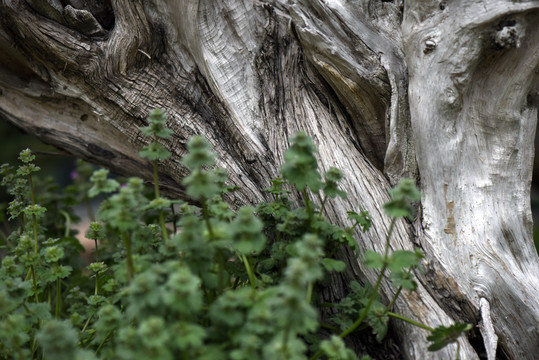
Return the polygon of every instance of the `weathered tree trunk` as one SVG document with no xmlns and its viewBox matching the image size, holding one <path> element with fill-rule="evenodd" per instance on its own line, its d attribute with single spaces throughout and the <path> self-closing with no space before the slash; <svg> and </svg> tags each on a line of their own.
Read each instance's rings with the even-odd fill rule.
<svg viewBox="0 0 539 360">
<path fill-rule="evenodd" d="M 214 146 L 233 183 L 242 188 L 229 200 L 236 205 L 262 200 L 270 177 L 277 176 L 289 136 L 301 129 L 315 137 L 322 167 L 336 166 L 344 170 L 347 199 L 332 203 L 330 220 L 347 225 L 346 211 L 363 207 L 372 213 L 375 228 L 366 234 L 356 234 L 361 249 L 381 250 L 389 222 L 381 209 L 390 184 L 404 176 L 417 178 L 424 196 L 416 224 L 398 223 L 392 249 L 420 247 L 427 255 L 426 272 L 417 274 L 421 282 L 417 292 L 403 295 L 395 311 L 433 327 L 464 320 L 480 326 L 485 342 L 472 330 L 472 341 L 461 339 L 461 357 L 474 360 L 487 351 L 492 359 L 497 337 L 500 358 L 531 359 L 539 353 L 539 262 L 532 242 L 529 199 L 539 86 L 539 1 L 529 1 L 371 1 L 134 0 L 118 1 L 2 0 L 0 7 L 0 116 L 54 145 L 121 173 L 151 178 L 151 166 L 137 155 L 145 140 L 139 132 L 150 109 L 161 106 L 170 116 L 169 125 L 176 133 L 166 144 L 174 156 L 162 166 L 163 186 L 171 195 L 185 197 L 180 181 L 186 172 L 179 160 L 191 135 L 204 134 Z M 403 357 L 410 359 L 453 358 L 457 346 L 428 354 L 424 330 L 395 322 Z M 347 290 L 343 284 L 353 278 L 373 281 L 377 275 L 358 266 L 358 254 L 342 251 L 352 269 L 323 295 L 337 300 Z M 385 282 L 382 293 L 389 298 L 395 290 Z"/>
</svg>

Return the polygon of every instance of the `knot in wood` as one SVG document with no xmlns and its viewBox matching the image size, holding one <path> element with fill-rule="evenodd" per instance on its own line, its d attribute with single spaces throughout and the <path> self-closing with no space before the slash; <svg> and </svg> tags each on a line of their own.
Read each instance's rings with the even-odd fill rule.
<svg viewBox="0 0 539 360">
<path fill-rule="evenodd" d="M 427 39 L 424 44 L 424 48 L 423 52 L 425 53 L 429 53 L 433 51 L 436 48 L 437 44 L 433 39 Z"/>
<path fill-rule="evenodd" d="M 520 44 L 519 33 L 517 26 L 505 26 L 500 30 L 498 30 L 495 36 L 495 43 L 497 47 L 501 49 L 512 48 L 518 48 Z"/>
</svg>

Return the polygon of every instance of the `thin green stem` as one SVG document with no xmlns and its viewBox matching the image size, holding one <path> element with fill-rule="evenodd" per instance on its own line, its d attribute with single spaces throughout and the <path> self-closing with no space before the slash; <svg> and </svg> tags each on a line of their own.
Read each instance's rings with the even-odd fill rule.
<svg viewBox="0 0 539 360">
<path fill-rule="evenodd" d="M 389 251 L 390 238 L 392 234 L 396 220 L 396 218 L 393 218 L 390 224 L 389 230 L 385 242 L 384 258 L 383 260 L 384 264 L 381 270 L 374 288 L 370 296 L 367 304 L 360 315 L 360 317 L 348 328 L 339 335 L 340 339 L 345 337 L 357 329 L 362 323 L 365 319 L 375 299 L 387 268 L 387 262 Z M 323 352 L 322 350 L 318 350 L 309 360 L 314 360 L 318 358 Z"/>
<path fill-rule="evenodd" d="M 307 291 L 306 299 L 307 303 L 310 303 L 311 301 L 313 292 L 314 284 L 313 282 L 309 282 L 308 284 Z"/>
<path fill-rule="evenodd" d="M 33 234 L 34 242 L 34 254 L 37 255 L 38 253 L 38 246 L 37 223 L 37 219 L 34 213 L 32 213 Z M 33 265 L 30 266 L 30 271 L 32 279 L 34 290 L 35 303 L 38 303 L 39 301 L 38 291 L 35 270 Z M 31 200 L 32 206 L 35 206 L 35 194 L 31 175 L 28 175 L 28 179 L 31 196 Z"/>
<path fill-rule="evenodd" d="M 218 250 L 216 254 L 217 255 L 218 265 L 218 289 L 217 287 L 218 294 L 222 294 L 222 293 L 224 289 L 224 285 L 225 265 L 224 258 L 223 254 L 221 250 Z"/>
<path fill-rule="evenodd" d="M 131 249 L 131 241 L 130 237 L 127 233 L 123 232 L 122 235 L 127 254 L 127 277 L 128 283 L 130 283 L 133 277 L 133 265 Z"/>
<path fill-rule="evenodd" d="M 34 298 L 36 303 L 38 303 L 40 302 L 38 294 L 38 289 L 36 277 L 35 270 L 33 265 L 30 265 L 30 272 L 32 280 L 34 292 Z"/>
<path fill-rule="evenodd" d="M 159 186 L 158 173 L 158 160 L 154 160 L 153 163 L 153 168 L 154 186 L 155 198 L 156 200 L 160 198 Z M 163 240 L 167 239 L 169 237 L 168 236 L 165 224 L 164 215 L 162 209 L 159 209 L 159 220 L 162 233 Z"/>
<path fill-rule="evenodd" d="M 325 194 L 323 199 L 321 203 L 321 207 L 319 213 L 321 216 L 325 210 L 325 206 L 328 198 L 329 197 Z"/>
<path fill-rule="evenodd" d="M 34 355 L 37 350 L 37 338 L 34 336 L 31 347 L 31 354 L 30 358 L 33 359 L 34 359 Z"/>
<path fill-rule="evenodd" d="M 172 205 L 171 203 L 170 207 L 173 221 L 172 223 L 173 227 L 173 233 L 175 234 L 177 233 L 176 216 L 176 215 L 173 203 Z"/>
<path fill-rule="evenodd" d="M 114 330 L 111 330 L 106 336 L 103 340 L 98 347 L 95 352 L 95 355 L 99 354 L 98 353 L 111 336 L 112 335 Z"/>
<path fill-rule="evenodd" d="M 97 295 L 98 295 L 98 291 L 99 275 L 99 270 L 95 275 L 95 289 L 94 294 Z M 98 241 L 99 240 L 94 239 L 95 245 L 95 253 L 96 257 L 95 262 L 98 263 L 99 261 Z"/>
<path fill-rule="evenodd" d="M 256 292 L 256 278 L 252 268 L 251 267 L 247 257 L 243 254 L 241 254 L 241 257 L 247 272 L 251 286 L 254 292 L 255 290 Z"/>
<path fill-rule="evenodd" d="M 64 216 L 65 220 L 65 224 L 64 237 L 68 237 L 70 235 L 71 225 L 71 218 L 67 212 L 61 209 L 59 209 L 60 214 Z"/>
<path fill-rule="evenodd" d="M 153 163 L 153 171 L 154 185 L 154 189 L 155 197 L 157 200 L 160 196 L 158 178 L 158 164 L 157 160 L 154 160 Z"/>
<path fill-rule="evenodd" d="M 59 317 L 61 301 L 61 283 L 59 278 L 57 278 L 56 283 L 56 299 L 55 314 L 55 318 L 57 318 Z"/>
<path fill-rule="evenodd" d="M 95 247 L 95 262 L 99 262 L 99 255 L 98 240 L 96 239 L 94 239 Z"/>
<path fill-rule="evenodd" d="M 403 288 L 400 286 L 390 302 L 386 307 L 387 311 L 390 311 L 392 308 L 396 300 L 400 294 Z"/>
<path fill-rule="evenodd" d="M 408 323 L 416 326 L 425 330 L 429 331 L 433 331 L 434 329 L 428 326 L 410 319 L 398 314 L 391 312 L 387 312 L 388 316 L 404 321 Z"/>
<path fill-rule="evenodd" d="M 371 306 L 375 299 L 384 276 L 387 269 L 387 262 L 389 251 L 389 246 L 390 238 L 394 228 L 396 222 L 396 218 L 393 218 L 391 222 L 389 230 L 387 235 L 385 245 L 384 256 L 383 260 L 384 264 L 377 279 L 376 284 L 372 292 L 368 302 L 362 313 L 356 322 L 349 328 L 339 335 L 342 339 L 343 338 L 355 330 L 363 321 L 366 317 Z"/>
<path fill-rule="evenodd" d="M 366 306 L 363 310 L 360 316 L 352 326 L 351 326 L 340 334 L 339 337 L 344 338 L 352 332 L 359 327 L 366 317 L 375 299 L 386 269 L 387 269 L 387 266 L 383 266 L 379 275 L 375 286 L 372 292 L 368 302 Z"/>
<path fill-rule="evenodd" d="M 159 220 L 162 234 L 163 240 L 169 239 L 168 238 L 168 233 L 165 224 L 165 218 L 164 214 L 162 210 L 159 210 Z"/>
<path fill-rule="evenodd" d="M 355 226 L 356 228 L 359 223 L 359 221 L 356 221 L 352 227 L 351 226 L 351 230 L 354 230 L 355 228 Z"/>
<path fill-rule="evenodd" d="M 82 333 L 84 333 L 89 325 L 90 322 L 93 317 L 93 314 L 91 314 L 85 323 L 85 324 L 82 329 L 81 332 Z"/>
<path fill-rule="evenodd" d="M 386 306 L 387 311 L 390 311 L 392 308 L 397 299 L 401 292 L 403 288 L 404 287 L 400 286 L 395 294 L 387 307 Z M 408 271 L 408 272 L 406 273 L 411 274 L 412 270 L 414 269 L 411 267 Z"/>
<path fill-rule="evenodd" d="M 387 262 L 389 252 L 390 244 L 390 239 L 396 223 L 397 218 L 392 218 L 387 236 L 386 237 L 385 245 L 384 258 L 384 262 Z"/>
<path fill-rule="evenodd" d="M 283 351 L 286 351 L 287 346 L 289 337 L 290 329 L 291 325 L 289 320 L 286 326 L 285 330 L 283 334 Z"/>
<path fill-rule="evenodd" d="M 214 236 L 210 220 L 209 216 L 205 197 L 202 197 L 201 200 L 201 208 L 204 220 L 209 234 L 210 240 L 213 239 Z"/>
<path fill-rule="evenodd" d="M 308 193 L 306 188 L 304 188 L 302 192 L 305 204 L 305 206 L 308 216 L 309 226 L 310 226 L 312 222 L 313 214 L 310 202 L 310 197 L 309 199 Z"/>
<path fill-rule="evenodd" d="M 38 253 L 38 249 L 37 228 L 37 219 L 34 213 L 32 213 L 33 230 L 34 240 L 34 253 L 36 254 Z M 32 206 L 35 206 L 35 194 L 31 175 L 28 175 L 29 189 L 30 187 L 31 195 L 31 200 Z"/>
</svg>

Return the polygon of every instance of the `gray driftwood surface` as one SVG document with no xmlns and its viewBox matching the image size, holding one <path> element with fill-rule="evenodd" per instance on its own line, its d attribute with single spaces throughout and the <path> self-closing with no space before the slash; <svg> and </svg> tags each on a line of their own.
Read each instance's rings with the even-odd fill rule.
<svg viewBox="0 0 539 360">
<path fill-rule="evenodd" d="M 539 262 L 531 237 L 530 187 L 539 91 L 539 1 L 479 0 L 429 1 L 263 0 L 114 0 L 110 1 L 2 0 L 0 4 L 0 117 L 54 145 L 121 173 L 151 178 L 151 166 L 137 155 L 146 140 L 138 130 L 153 107 L 165 108 L 175 135 L 165 144 L 174 156 L 161 167 L 164 188 L 172 196 L 185 197 L 180 182 L 186 171 L 179 163 L 189 137 L 201 133 L 210 140 L 234 183 L 242 188 L 229 199 L 236 206 L 261 200 L 269 178 L 276 177 L 290 136 L 301 129 L 315 137 L 322 169 L 335 165 L 344 171 L 347 199 L 331 203 L 330 216 L 335 223 L 347 225 L 346 210 L 368 209 L 373 216 L 374 228 L 366 234 L 356 234 L 361 249 L 381 250 L 390 220 L 381 211 L 388 189 L 402 177 L 416 178 L 423 195 L 416 222 L 398 224 L 392 249 L 421 248 L 427 256 L 417 293 L 403 295 L 394 311 L 433 327 L 463 321 L 477 325 L 468 338 L 460 339 L 462 359 L 476 359 L 488 353 L 491 358 L 532 359 L 539 354 Z M 435 353 L 427 352 L 426 331 L 395 321 L 394 327 L 404 359 L 454 358 L 456 345 Z M 375 280 L 376 273 L 359 271 L 357 255 L 343 250 L 341 255 L 351 266 L 348 274 L 338 277 L 323 296 L 334 300 L 344 295 L 349 279 Z M 387 299 L 395 290 L 386 282 L 382 290 Z"/>
</svg>

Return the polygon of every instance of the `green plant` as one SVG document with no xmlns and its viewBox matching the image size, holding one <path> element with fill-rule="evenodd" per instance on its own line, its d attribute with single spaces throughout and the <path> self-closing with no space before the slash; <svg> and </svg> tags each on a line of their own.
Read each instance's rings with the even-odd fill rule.
<svg viewBox="0 0 539 360">
<path fill-rule="evenodd" d="M 391 220 L 383 255 L 368 250 L 364 255 L 364 265 L 380 272 L 375 285 L 351 283 L 349 295 L 336 304 L 319 304 L 316 292 L 331 272 L 344 271 L 347 264 L 333 257 L 340 246 L 349 246 L 359 252 L 354 238 L 356 227 L 367 233 L 372 221 L 367 211 L 348 212 L 352 225 L 345 229 L 329 223 L 324 215 L 325 206 L 330 199 L 347 196 L 338 186 L 343 174 L 337 169 L 331 168 L 322 176 L 318 170 L 315 148 L 311 138 L 300 132 L 292 140 L 281 171 L 283 177 L 271 180 L 271 187 L 265 190 L 274 197 L 272 201 L 232 210 L 223 198 L 236 187 L 226 185 L 226 171 L 214 167 L 215 157 L 207 141 L 198 135 L 187 142 L 188 153 L 181 161 L 191 172 L 183 181 L 187 193 L 198 206 L 165 198 L 159 192 L 158 165 L 171 155 L 158 141 L 170 135 L 164 112 L 155 109 L 148 118 L 149 126 L 140 130 L 153 141 L 140 152 L 153 164 L 154 190 L 145 189 L 140 179 L 130 178 L 123 184 L 108 178 L 108 170 L 97 170 L 92 175 L 79 163 L 80 171 L 89 182 L 79 181 L 58 196 L 47 193 L 40 198 L 34 191 L 32 174 L 38 169 L 29 150 L 20 155 L 23 163 L 17 171 L 7 165 L 2 167 L 3 183 L 14 198 L 8 207 L 9 217 L 19 225 L 3 241 L 4 253 L 0 270 L 0 359 L 130 359 L 137 358 L 170 359 L 302 359 L 310 358 L 354 359 L 355 355 L 344 345 L 343 338 L 355 331 L 369 327 L 380 341 L 385 337 L 389 317 L 406 321 L 430 331 L 431 350 L 437 350 L 457 339 L 471 325 L 461 324 L 433 329 L 391 312 L 394 302 L 403 289 L 414 291 L 413 270 L 419 267 L 423 254 L 419 251 L 390 251 L 389 243 L 397 218 L 413 216 L 411 202 L 419 200 L 419 194 L 411 180 L 404 180 L 390 193 L 391 199 L 384 207 Z M 95 261 L 87 265 L 79 260 L 80 247 L 73 236 L 71 206 L 99 195 L 105 197 L 85 237 L 95 241 Z M 327 327 L 335 329 L 335 335 L 321 339 L 317 333 L 321 326 L 318 311 L 319 306 L 333 306 L 337 315 Z M 379 286 L 387 272 L 397 290 L 394 299 L 384 305 L 378 296 Z M 45 217 L 44 205 L 63 215 L 63 228 L 56 225 L 57 217 Z M 295 189 L 301 194 L 303 206 L 295 206 L 288 197 Z"/>
</svg>

